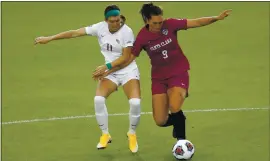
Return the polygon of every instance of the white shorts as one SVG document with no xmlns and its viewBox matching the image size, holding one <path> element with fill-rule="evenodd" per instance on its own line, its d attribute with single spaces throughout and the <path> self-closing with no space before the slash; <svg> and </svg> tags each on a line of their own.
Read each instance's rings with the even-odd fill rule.
<svg viewBox="0 0 270 161">
<path fill-rule="evenodd" d="M 113 73 L 105 77 L 106 78 L 110 80 L 116 84 L 118 86 L 122 85 L 122 86 L 128 82 L 129 81 L 133 79 L 140 80 L 140 74 L 138 68 L 135 69 L 130 72 L 123 74 L 115 74 Z"/>
</svg>

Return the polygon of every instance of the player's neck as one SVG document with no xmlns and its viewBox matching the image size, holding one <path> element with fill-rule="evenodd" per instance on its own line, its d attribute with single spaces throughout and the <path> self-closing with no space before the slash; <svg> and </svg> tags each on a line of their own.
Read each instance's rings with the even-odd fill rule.
<svg viewBox="0 0 270 161">
<path fill-rule="evenodd" d="M 123 25 L 124 27 L 124 23 L 120 25 L 120 26 L 117 30 L 113 31 L 109 28 L 108 28 L 110 33 L 113 34 L 119 31 L 122 27 Z"/>
<path fill-rule="evenodd" d="M 152 28 L 150 28 L 150 27 L 147 23 L 146 28 L 147 30 L 152 33 L 157 34 L 161 32 L 159 31 L 152 30 Z"/>
</svg>

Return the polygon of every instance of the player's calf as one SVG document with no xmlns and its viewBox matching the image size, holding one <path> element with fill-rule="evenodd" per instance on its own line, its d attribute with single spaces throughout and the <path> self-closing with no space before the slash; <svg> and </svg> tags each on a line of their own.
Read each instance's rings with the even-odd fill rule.
<svg viewBox="0 0 270 161">
<path fill-rule="evenodd" d="M 176 113 L 172 113 L 173 125 L 174 126 L 173 131 L 173 137 L 179 140 L 182 139 L 186 139 L 186 118 L 182 110 L 180 110 L 180 111 Z"/>
<path fill-rule="evenodd" d="M 140 103 L 142 101 L 138 98 L 133 98 L 129 100 L 130 108 L 129 115 L 130 125 L 129 129 L 129 133 L 134 134 L 135 134 L 137 126 L 139 125 L 140 119 L 141 110 Z"/>
</svg>

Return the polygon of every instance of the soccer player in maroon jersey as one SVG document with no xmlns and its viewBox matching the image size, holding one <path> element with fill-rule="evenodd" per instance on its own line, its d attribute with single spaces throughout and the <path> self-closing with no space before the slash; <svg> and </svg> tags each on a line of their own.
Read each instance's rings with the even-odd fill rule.
<svg viewBox="0 0 270 161">
<path fill-rule="evenodd" d="M 222 20 L 230 14 L 231 10 L 226 10 L 217 16 L 197 18 L 198 19 L 177 19 L 173 18 L 165 19 L 163 17 L 163 10 L 158 6 L 156 6 L 152 3 L 148 3 L 143 5 L 140 11 L 145 25 L 138 34 L 133 47 L 132 54 L 130 54 L 129 60 L 123 61 L 122 65 L 113 67 L 113 68 L 105 73 L 99 72 L 99 66 L 96 70 L 93 77 L 96 79 L 101 78 L 108 74 L 124 67 L 134 60 L 135 58 L 139 56 L 142 49 L 146 51 L 151 60 L 152 70 L 152 99 L 153 117 L 157 125 L 161 127 L 165 127 L 173 125 L 173 137 L 177 139 L 186 139 L 185 124 L 186 118 L 182 110 L 183 103 L 188 94 L 189 84 L 189 75 L 188 71 L 190 68 L 189 63 L 180 46 L 178 43 L 177 35 L 177 31 L 182 30 L 186 30 L 190 28 L 202 27 L 213 23 L 219 20 Z"/>
</svg>

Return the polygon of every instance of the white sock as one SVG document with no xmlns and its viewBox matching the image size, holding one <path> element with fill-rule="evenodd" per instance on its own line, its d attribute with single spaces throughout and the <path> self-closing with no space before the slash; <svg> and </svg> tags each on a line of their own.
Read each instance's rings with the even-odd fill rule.
<svg viewBox="0 0 270 161">
<path fill-rule="evenodd" d="M 129 133 L 134 134 L 136 133 L 136 127 L 138 126 L 140 119 L 140 115 L 141 109 L 140 104 L 141 100 L 138 98 L 133 98 L 129 100 L 130 107 L 129 118 L 130 122 Z"/>
<path fill-rule="evenodd" d="M 108 134 L 108 115 L 107 108 L 105 104 L 105 98 L 101 96 L 95 96 L 94 100 L 95 108 L 95 113 L 97 122 L 99 126 L 102 131 L 103 134 Z"/>
</svg>

